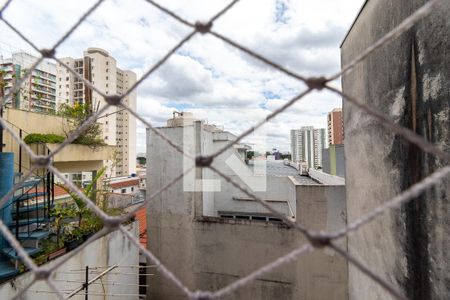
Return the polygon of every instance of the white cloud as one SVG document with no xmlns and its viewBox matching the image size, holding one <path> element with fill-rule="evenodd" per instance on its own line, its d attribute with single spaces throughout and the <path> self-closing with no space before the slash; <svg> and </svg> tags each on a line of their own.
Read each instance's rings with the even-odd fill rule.
<svg viewBox="0 0 450 300">
<path fill-rule="evenodd" d="M 201 118 L 206 118 L 211 122 L 216 122 L 235 133 L 241 132 L 267 115 L 304 89 L 305 85 L 283 74 L 207 34 L 197 35 L 187 43 L 162 67 L 149 76 L 138 90 L 138 111 L 146 120 L 160 127 L 174 110 L 189 108 Z M 364 0 L 317 0 L 313 1 L 275 0 L 242 0 L 213 25 L 214 30 L 298 73 L 308 76 L 333 73 L 339 69 L 340 61 L 339 45 Z M 58 56 L 80 56 L 87 47 L 102 47 L 116 58 L 120 67 L 132 69 L 140 76 L 192 30 L 156 9 L 144 0 L 107 0 L 57 49 Z M 43 49 L 52 45 L 95 2 L 86 0 L 66 1 L 40 0 L 14 0 L 3 16 Z M 306 125 L 326 127 L 326 113 L 335 107 L 340 106 L 341 100 L 332 93 L 313 93 L 297 103 L 254 134 L 248 140 L 260 141 L 263 134 L 268 136 L 268 146 L 288 150 L 290 129 Z M 222 0 L 193 0 L 187 1 L 165 0 L 159 2 L 191 22 L 208 19 L 230 2 Z M 17 47 L 32 52 L 29 47 L 12 31 L 0 22 L 0 55 L 6 56 Z M 143 125 L 138 125 L 138 152 L 145 152 L 145 131 Z M 216 108 L 221 108 L 215 113 L 211 113 Z M 239 113 L 239 109 L 244 109 L 245 113 Z"/>
</svg>

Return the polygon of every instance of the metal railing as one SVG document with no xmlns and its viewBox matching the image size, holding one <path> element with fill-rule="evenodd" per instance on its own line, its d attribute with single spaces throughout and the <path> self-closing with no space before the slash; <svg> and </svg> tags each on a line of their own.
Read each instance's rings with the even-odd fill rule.
<svg viewBox="0 0 450 300">
<path fill-rule="evenodd" d="M 14 298 L 19 298 L 36 281 L 45 280 L 61 299 L 65 298 L 64 293 L 58 289 L 50 275 L 68 259 L 76 255 L 90 243 L 111 232 L 118 230 L 136 246 L 158 269 L 178 289 L 190 299 L 215 299 L 228 295 L 264 274 L 314 249 L 330 248 L 347 259 L 352 264 L 384 288 L 396 299 L 406 299 L 402 292 L 368 268 L 360 261 L 335 244 L 334 241 L 347 235 L 363 226 L 389 209 L 395 208 L 412 200 L 426 190 L 440 182 L 450 174 L 450 154 L 429 142 L 409 129 L 399 125 L 383 114 L 331 85 L 331 82 L 350 71 L 377 49 L 389 43 L 416 24 L 420 20 L 429 15 L 441 0 L 431 0 L 415 11 L 401 23 L 365 50 L 352 61 L 342 67 L 340 71 L 330 76 L 316 77 L 306 77 L 280 65 L 213 29 L 215 22 L 235 5 L 239 0 L 232 1 L 206 22 L 192 22 L 183 18 L 153 0 L 143 0 L 192 30 L 182 39 L 142 76 L 137 82 L 121 95 L 107 95 L 55 56 L 55 51 L 105 0 L 97 0 L 53 46 L 47 49 L 40 49 L 27 37 L 4 18 L 2 14 L 14 0 L 8 0 L 0 10 L 0 17 L 2 22 L 42 55 L 19 82 L 21 84 L 34 68 L 45 58 L 51 59 L 63 66 L 79 80 L 102 97 L 107 104 L 89 118 L 49 155 L 35 155 L 27 145 L 16 135 L 11 130 L 7 123 L 0 117 L 0 123 L 24 148 L 33 159 L 33 167 L 21 180 L 26 180 L 36 168 L 46 168 L 54 173 L 84 201 L 89 208 L 103 220 L 104 227 L 90 238 L 81 246 L 68 254 L 66 259 L 55 264 L 51 267 L 44 266 L 38 267 L 26 253 L 15 237 L 1 221 L 0 230 L 10 243 L 18 252 L 22 260 L 34 274 L 34 279 L 21 289 Z M 144 202 L 125 215 L 119 216 L 109 216 L 94 204 L 84 195 L 55 168 L 51 164 L 51 159 L 67 145 L 77 138 L 81 132 L 91 124 L 111 106 L 121 107 L 137 118 L 150 130 L 186 158 L 194 160 L 197 168 L 208 168 L 256 201 L 287 224 L 306 236 L 308 242 L 289 253 L 223 288 L 215 291 L 192 291 L 151 252 L 140 244 L 138 239 L 125 229 L 122 223 L 132 218 L 135 213 L 152 199 L 175 184 L 190 170 L 178 176 L 162 188 L 147 197 Z M 211 164 L 215 158 L 272 119 L 312 92 L 326 90 L 343 97 L 344 101 L 351 103 L 367 114 L 379 121 L 391 131 L 403 137 L 424 151 L 444 161 L 448 164 L 430 175 L 350 224 L 346 228 L 332 232 L 317 232 L 304 227 L 276 211 L 266 202 L 238 183 Z M 196 35 L 210 35 L 222 41 L 230 46 L 279 71 L 294 79 L 306 84 L 306 89 L 272 112 L 254 126 L 244 131 L 236 139 L 211 155 L 194 157 L 183 152 L 183 149 L 154 127 L 137 112 L 133 110 L 122 101 L 171 57 L 182 46 Z M 19 88 L 19 83 L 1 100 L 6 103 Z M 0 207 L 13 194 L 13 190 L 0 200 Z"/>
</svg>

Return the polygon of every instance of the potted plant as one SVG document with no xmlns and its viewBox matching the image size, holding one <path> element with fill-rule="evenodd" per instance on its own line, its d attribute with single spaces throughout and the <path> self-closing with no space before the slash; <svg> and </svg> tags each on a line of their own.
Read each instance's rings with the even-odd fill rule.
<svg viewBox="0 0 450 300">
<path fill-rule="evenodd" d="M 60 205 L 57 205 L 51 210 L 50 215 L 55 218 L 55 219 L 52 225 L 54 231 L 56 235 L 56 243 L 59 245 L 61 241 L 61 231 L 64 220 L 75 217 L 76 213 L 73 207 L 64 207 Z"/>
<path fill-rule="evenodd" d="M 83 241 L 83 232 L 81 228 L 77 227 L 78 228 L 73 228 L 72 230 L 67 232 L 64 237 L 64 244 L 68 252 L 74 249 L 80 245 Z"/>
</svg>

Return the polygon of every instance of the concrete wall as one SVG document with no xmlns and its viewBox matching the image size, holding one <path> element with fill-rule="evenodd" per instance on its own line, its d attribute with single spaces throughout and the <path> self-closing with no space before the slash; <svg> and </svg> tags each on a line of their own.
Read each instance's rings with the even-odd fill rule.
<svg viewBox="0 0 450 300">
<path fill-rule="evenodd" d="M 80 286 L 85 280 L 85 268 L 87 264 L 90 268 L 99 267 L 90 276 L 92 278 L 99 274 L 99 270 L 104 271 L 107 267 L 117 264 L 120 266 L 135 266 L 139 264 L 139 251 L 134 245 L 119 232 L 114 232 L 92 243 L 75 256 L 67 260 L 66 255 L 48 263 L 49 268 L 60 261 L 66 260 L 62 266 L 57 269 L 54 279 L 55 285 L 62 291 L 72 291 Z M 103 285 L 99 279 L 96 284 L 89 285 L 89 299 L 137 299 L 138 289 L 138 271 L 134 268 L 118 268 L 103 277 Z M 12 299 L 17 292 L 17 289 L 24 286 L 34 278 L 33 273 L 28 272 L 0 285 L 0 299 Z M 52 291 L 45 282 L 39 281 L 30 287 L 29 291 L 24 294 L 21 299 L 45 300 L 60 299 Z M 128 226 L 134 236 L 138 237 L 138 227 L 137 223 L 133 223 Z M 75 296 L 71 299 L 79 300 L 84 299 L 84 295 L 80 296 Z M 107 294 L 110 296 L 94 295 L 94 293 Z M 136 273 L 136 275 L 122 274 L 124 273 Z M 118 283 L 117 285 L 107 284 L 112 282 Z M 111 296 L 113 293 L 117 296 Z M 118 285 L 121 283 L 125 285 Z"/>
<path fill-rule="evenodd" d="M 449 83 L 450 79 L 449 33 L 450 29 L 450 2 L 442 0 L 434 12 L 398 38 L 373 53 L 352 71 L 344 76 L 342 82 L 344 92 L 373 107 L 391 118 L 400 125 L 408 127 L 445 151 L 450 151 Z M 443 183 L 429 190 L 425 194 L 398 210 L 392 210 L 359 230 L 348 239 L 349 252 L 383 278 L 402 290 L 410 299 L 446 299 L 450 293 L 450 251 L 445 250 L 450 247 L 449 199 L 450 191 L 450 181 L 448 177 Z M 347 102 L 344 102 L 346 174 L 349 223 L 353 221 L 441 167 L 445 164 L 431 155 L 426 154 Z M 425 0 L 377 1 L 372 0 L 367 2 L 342 46 L 342 65 L 346 64 L 426 2 Z M 378 285 L 354 268 L 349 267 L 350 299 L 391 299 L 392 297 Z"/>
<path fill-rule="evenodd" d="M 29 133 L 36 133 L 47 134 L 52 133 L 61 135 L 65 135 L 62 130 L 64 121 L 63 122 L 63 118 L 57 116 L 47 115 L 20 110 L 8 108 L 4 111 L 4 118 L 8 121 L 12 123 L 19 128 Z M 24 132 L 24 137 L 26 135 Z"/>
<path fill-rule="evenodd" d="M 221 187 L 221 191 L 214 193 L 214 207 L 215 211 L 225 211 L 263 213 L 270 213 L 264 207 L 249 198 L 249 196 L 238 190 L 224 179 L 220 179 Z M 266 176 L 268 190 L 261 192 L 255 192 L 253 193 L 262 199 L 270 201 L 274 208 L 278 211 L 286 215 L 292 215 L 287 204 L 288 200 L 293 200 L 289 198 L 289 187 L 292 183 L 287 176 Z M 238 176 L 235 175 L 230 177 L 235 181 L 244 186 L 246 185 Z M 290 201 L 291 207 L 295 214 L 296 205 L 295 201 Z M 217 216 L 216 212 L 215 214 L 211 216 Z"/>
<path fill-rule="evenodd" d="M 170 270 L 191 290 L 217 290 L 261 267 L 286 254 L 306 242 L 305 238 L 297 231 L 289 228 L 281 222 L 269 222 L 218 218 L 202 216 L 203 212 L 202 200 L 206 199 L 200 191 L 186 191 L 182 180 L 150 200 L 147 209 L 148 247 L 161 261 Z M 267 274 L 237 291 L 224 299 L 347 299 L 347 261 L 331 251 L 320 249 Z M 280 178 L 275 177 L 267 179 L 279 188 L 265 194 L 268 198 L 289 200 L 296 199 L 296 213 L 302 217 L 296 218 L 298 222 L 317 229 L 337 228 L 345 225 L 345 187 L 320 185 L 316 187 L 305 187 L 288 177 Z M 184 158 L 158 137 L 148 131 L 147 138 L 148 177 L 147 187 L 149 196 L 181 174 Z M 169 281 L 159 273 L 148 278 L 149 288 L 148 299 L 185 299 L 184 295 Z M 192 141 L 183 140 L 181 128 L 162 128 L 164 134 L 172 141 L 183 147 L 184 151 L 191 151 L 196 148 Z M 233 204 L 232 196 L 241 194 L 230 187 L 223 185 L 223 194 L 215 193 L 218 200 L 228 195 L 228 205 Z M 220 170 L 231 171 L 221 164 Z M 205 176 L 204 172 L 197 172 L 196 175 Z M 342 246 L 346 249 L 346 241 L 342 240 Z M 253 209 L 260 205 L 252 203 Z"/>
</svg>

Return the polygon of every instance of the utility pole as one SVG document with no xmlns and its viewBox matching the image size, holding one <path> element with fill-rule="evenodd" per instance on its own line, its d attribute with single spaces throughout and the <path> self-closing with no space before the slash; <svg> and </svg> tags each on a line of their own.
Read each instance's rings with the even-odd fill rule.
<svg viewBox="0 0 450 300">
<path fill-rule="evenodd" d="M 85 300 L 88 300 L 88 294 L 89 278 L 89 266 L 86 266 L 85 275 Z"/>
</svg>

